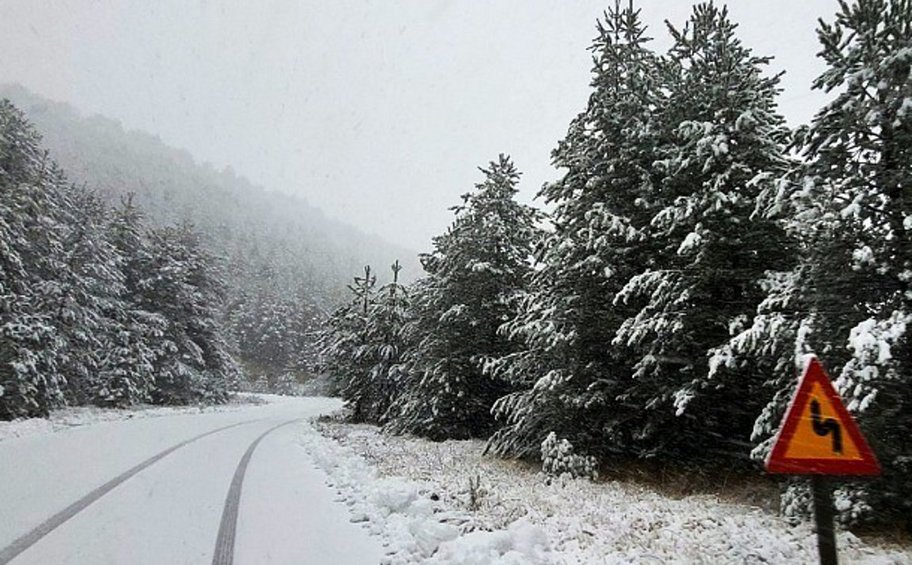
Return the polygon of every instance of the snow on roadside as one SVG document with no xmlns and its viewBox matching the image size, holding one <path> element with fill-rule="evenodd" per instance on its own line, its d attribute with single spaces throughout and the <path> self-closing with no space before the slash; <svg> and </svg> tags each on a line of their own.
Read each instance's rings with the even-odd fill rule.
<svg viewBox="0 0 912 565">
<path fill-rule="evenodd" d="M 348 505 L 352 522 L 362 523 L 371 534 L 380 536 L 387 551 L 385 563 L 392 565 L 417 562 L 462 565 L 532 565 L 553 563 L 555 559 L 547 544 L 543 530 L 524 519 L 518 519 L 502 528 L 490 531 L 480 528 L 472 513 L 444 501 L 435 490 L 436 486 L 432 481 L 410 479 L 394 476 L 382 477 L 376 469 L 350 448 L 341 445 L 309 427 L 301 438 L 301 444 L 313 460 L 316 466 L 328 475 L 328 485 L 336 489 L 340 501 Z"/>
<path fill-rule="evenodd" d="M 222 412 L 239 410 L 250 405 L 275 402 L 279 397 L 273 395 L 244 393 L 237 395 L 225 405 L 162 406 L 140 405 L 122 409 L 102 408 L 91 406 L 69 407 L 52 411 L 48 418 L 25 418 L 8 421 L 0 421 L 0 442 L 10 439 L 55 432 L 64 429 L 101 422 L 116 421 L 138 418 L 146 418 L 209 412 Z"/>
<path fill-rule="evenodd" d="M 786 521 L 762 509 L 705 495 L 673 499 L 640 486 L 625 483 L 551 479 L 526 467 L 506 461 L 481 456 L 483 441 L 453 441 L 434 443 L 414 438 L 383 435 L 375 427 L 321 422 L 312 425 L 323 435 L 308 432 L 301 441 L 350 509 L 352 521 L 361 522 L 373 533 L 382 536 L 389 552 L 389 563 L 599 563 L 816 563 L 815 537 L 808 523 L 792 527 Z M 848 532 L 839 532 L 840 557 L 847 563 L 884 564 L 912 563 L 912 550 L 869 546 Z"/>
</svg>

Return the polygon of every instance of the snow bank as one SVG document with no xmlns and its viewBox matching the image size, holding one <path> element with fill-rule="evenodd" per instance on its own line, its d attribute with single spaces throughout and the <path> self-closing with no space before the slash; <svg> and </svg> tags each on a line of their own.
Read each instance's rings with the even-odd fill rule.
<svg viewBox="0 0 912 565">
<path fill-rule="evenodd" d="M 261 394 L 243 394 L 235 396 L 227 405 L 169 407 L 142 405 L 121 409 L 100 408 L 91 406 L 71 407 L 52 411 L 48 418 L 32 418 L 9 421 L 0 421 L 0 441 L 16 438 L 55 432 L 64 429 L 101 422 L 116 421 L 138 418 L 145 418 L 197 413 L 235 411 L 251 405 L 280 402 L 283 397 Z"/>
<path fill-rule="evenodd" d="M 386 562 L 391 565 L 416 562 L 448 564 L 497 565 L 544 564 L 555 562 L 543 531 L 526 520 L 517 520 L 500 529 L 482 530 L 470 512 L 447 504 L 435 491 L 433 483 L 393 476 L 381 477 L 375 468 L 352 450 L 322 435 L 311 427 L 302 434 L 300 442 L 317 466 L 329 476 L 328 484 L 336 489 L 340 501 L 349 506 L 352 521 L 363 524 L 371 534 L 380 536 L 387 551 Z"/>
<path fill-rule="evenodd" d="M 311 432 L 301 441 L 351 510 L 352 518 L 383 538 L 389 552 L 389 564 L 410 562 L 483 564 L 594 563 L 811 563 L 817 560 L 815 537 L 809 524 L 793 526 L 767 510 L 706 495 L 671 498 L 644 487 L 628 483 L 549 478 L 528 467 L 516 463 L 481 456 L 483 441 L 451 441 L 435 443 L 413 438 L 382 435 L 370 426 L 315 423 L 322 436 Z M 843 561 L 851 563 L 883 564 L 912 562 L 912 550 L 870 546 L 848 532 L 841 532 L 838 540 Z"/>
<path fill-rule="evenodd" d="M 542 528 L 533 525 L 524 518 L 511 523 L 505 530 L 490 531 L 478 530 L 442 543 L 429 563 L 464 565 L 510 564 L 519 565 L 530 563 L 550 563 L 557 556 L 552 556 L 545 544 L 546 534 Z"/>
</svg>

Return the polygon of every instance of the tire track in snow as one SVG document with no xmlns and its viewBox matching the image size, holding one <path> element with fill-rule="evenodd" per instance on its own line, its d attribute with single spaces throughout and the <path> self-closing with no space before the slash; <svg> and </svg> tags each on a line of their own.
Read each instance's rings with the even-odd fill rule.
<svg viewBox="0 0 912 565">
<path fill-rule="evenodd" d="M 29 532 L 18 538 L 0 552 L 0 565 L 5 565 L 44 537 L 121 484 L 137 474 L 180 448 L 205 437 L 227 429 L 257 421 L 251 420 L 221 427 L 196 436 L 181 442 L 149 458 L 108 481 L 65 508 Z"/>
<path fill-rule="evenodd" d="M 239 463 L 231 482 L 224 506 L 216 541 L 215 550 L 212 562 L 213 565 L 233 565 L 234 551 L 239 505 L 243 482 L 247 467 L 258 444 L 269 434 L 279 428 L 303 420 L 298 418 L 277 425 L 269 429 L 252 442 L 242 457 Z"/>
</svg>

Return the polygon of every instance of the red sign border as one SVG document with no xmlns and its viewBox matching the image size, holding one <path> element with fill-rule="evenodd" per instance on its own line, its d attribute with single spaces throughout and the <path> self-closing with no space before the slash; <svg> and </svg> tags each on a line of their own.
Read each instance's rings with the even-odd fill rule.
<svg viewBox="0 0 912 565">
<path fill-rule="evenodd" d="M 780 474 L 855 476 L 874 476 L 881 474 L 881 467 L 854 420 L 845 407 L 838 393 L 832 385 L 827 374 L 815 356 L 809 356 L 797 390 L 789 405 L 784 420 L 765 465 L 766 472 Z M 801 414 L 801 410 L 807 402 L 812 387 L 815 383 L 820 385 L 824 393 L 836 412 L 837 416 L 846 432 L 857 447 L 862 460 L 846 460 L 797 458 L 786 458 L 785 453 L 797 429 Z"/>
</svg>

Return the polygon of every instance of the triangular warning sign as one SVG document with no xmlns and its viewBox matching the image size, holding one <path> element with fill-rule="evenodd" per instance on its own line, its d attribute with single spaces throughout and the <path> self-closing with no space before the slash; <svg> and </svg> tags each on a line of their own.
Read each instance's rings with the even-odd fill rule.
<svg viewBox="0 0 912 565">
<path fill-rule="evenodd" d="M 807 361 L 795 395 L 791 401 L 772 450 L 766 462 L 766 470 L 771 473 L 830 475 L 880 475 L 880 466 L 854 420 L 843 405 L 842 401 L 816 357 L 810 356 Z"/>
</svg>

